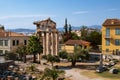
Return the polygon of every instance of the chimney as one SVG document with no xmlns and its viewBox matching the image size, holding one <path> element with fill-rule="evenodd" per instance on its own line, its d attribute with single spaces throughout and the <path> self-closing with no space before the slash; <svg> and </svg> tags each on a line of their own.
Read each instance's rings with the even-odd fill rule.
<svg viewBox="0 0 120 80">
<path fill-rule="evenodd" d="M 114 24 L 114 20 L 113 21 L 112 19 L 111 24 Z"/>
</svg>

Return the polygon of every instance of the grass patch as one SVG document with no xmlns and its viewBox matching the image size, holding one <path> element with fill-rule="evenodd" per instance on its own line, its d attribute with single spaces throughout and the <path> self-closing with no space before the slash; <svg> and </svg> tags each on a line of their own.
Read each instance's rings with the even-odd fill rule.
<svg viewBox="0 0 120 80">
<path fill-rule="evenodd" d="M 96 73 L 95 75 L 95 71 L 91 70 L 85 70 L 79 73 L 90 78 L 98 78 L 99 77 Z"/>
<path fill-rule="evenodd" d="M 90 78 L 90 79 L 99 78 L 105 80 L 120 80 L 120 72 L 117 74 L 113 74 L 108 72 L 110 71 L 106 71 L 101 73 L 96 73 L 95 70 L 85 70 L 79 73 L 81 74 Z M 120 69 L 119 68 L 119 70 L 120 70 Z"/>
<path fill-rule="evenodd" d="M 108 71 L 107 71 L 100 73 L 95 73 L 98 75 L 104 78 L 108 78 L 112 80 L 120 80 L 120 72 L 118 74 L 113 74 Z M 120 70 L 120 69 L 119 67 L 119 72 Z"/>
</svg>

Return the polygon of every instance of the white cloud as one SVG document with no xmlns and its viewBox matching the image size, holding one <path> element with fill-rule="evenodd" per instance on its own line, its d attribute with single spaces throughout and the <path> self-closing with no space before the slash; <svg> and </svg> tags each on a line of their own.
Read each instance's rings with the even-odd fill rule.
<svg viewBox="0 0 120 80">
<path fill-rule="evenodd" d="M 43 17 L 56 17 L 56 15 L 48 15 L 44 14 L 46 15 L 39 14 L 37 15 L 15 15 L 5 16 L 1 16 L 0 18 L 1 20 L 5 19 L 18 18 L 30 18 Z"/>
<path fill-rule="evenodd" d="M 73 12 L 73 14 L 85 14 L 89 12 L 87 11 L 75 11 L 77 12 Z"/>
</svg>

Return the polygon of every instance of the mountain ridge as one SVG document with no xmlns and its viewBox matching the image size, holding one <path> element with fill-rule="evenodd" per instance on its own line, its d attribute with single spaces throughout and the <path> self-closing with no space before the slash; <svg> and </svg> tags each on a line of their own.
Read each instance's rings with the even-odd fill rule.
<svg viewBox="0 0 120 80">
<path fill-rule="evenodd" d="M 6 29 L 9 31 L 21 33 L 33 33 L 37 30 L 36 29 L 32 29 L 22 28 L 17 28 L 15 29 Z M 91 25 L 93 26 L 88 26 L 88 28 L 92 28 L 97 29 L 95 28 L 100 29 L 101 29 L 101 26 L 99 25 Z M 83 27 L 82 26 L 76 27 L 78 26 L 72 26 L 72 30 L 79 30 Z M 63 27 L 59 27 L 58 29 L 57 27 L 58 31 L 64 31 L 64 28 Z"/>
</svg>

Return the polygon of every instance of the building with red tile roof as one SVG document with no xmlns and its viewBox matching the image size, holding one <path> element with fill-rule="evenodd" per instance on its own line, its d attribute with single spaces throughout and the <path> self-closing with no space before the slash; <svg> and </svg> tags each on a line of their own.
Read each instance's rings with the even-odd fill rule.
<svg viewBox="0 0 120 80">
<path fill-rule="evenodd" d="M 9 31 L 5 31 L 5 30 L 0 28 L 0 55 L 4 54 L 9 51 L 14 51 L 19 45 L 24 44 L 22 45 L 27 45 L 29 37 L 30 36 L 27 36 L 23 34 L 18 33 Z"/>
<path fill-rule="evenodd" d="M 64 50 L 69 53 L 74 53 L 74 47 L 76 46 L 80 46 L 80 47 L 85 49 L 90 47 L 90 42 L 82 40 L 70 40 L 66 41 L 62 46 L 61 44 L 61 50 L 64 51 Z"/>
<path fill-rule="evenodd" d="M 113 18 L 115 19 L 106 19 L 102 25 L 102 53 L 105 54 L 120 54 L 120 19 L 119 19 Z"/>
</svg>

